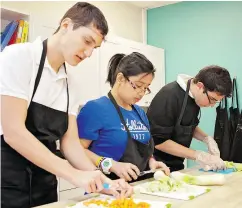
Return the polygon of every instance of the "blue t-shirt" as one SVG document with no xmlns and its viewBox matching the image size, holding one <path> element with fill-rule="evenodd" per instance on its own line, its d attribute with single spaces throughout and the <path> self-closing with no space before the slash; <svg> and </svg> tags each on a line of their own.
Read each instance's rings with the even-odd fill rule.
<svg viewBox="0 0 242 208">
<path fill-rule="evenodd" d="M 114 106 L 109 98 L 105 96 L 98 99 L 90 101 L 82 108 L 77 118 L 79 138 L 85 139 L 93 141 L 89 147 L 89 151 L 90 150 L 98 155 L 105 157 L 110 157 L 117 161 L 121 158 L 126 148 L 128 136 L 124 126 L 121 121 L 119 116 Z M 144 111 L 140 106 L 134 105 L 136 112 L 134 109 L 130 111 L 120 107 L 121 112 L 133 138 L 141 142 L 146 143 L 150 140 L 151 136 L 149 130 L 149 122 L 147 117 Z M 145 126 L 141 120 L 140 116 L 145 123 Z M 138 116 L 137 112 L 140 114 Z"/>
</svg>

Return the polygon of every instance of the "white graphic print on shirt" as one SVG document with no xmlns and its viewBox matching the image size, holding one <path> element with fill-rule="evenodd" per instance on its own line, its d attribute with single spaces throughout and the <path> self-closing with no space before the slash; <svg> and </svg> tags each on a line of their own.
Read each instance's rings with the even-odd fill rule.
<svg viewBox="0 0 242 208">
<path fill-rule="evenodd" d="M 149 130 L 147 128 L 141 121 L 133 120 L 126 119 L 126 124 L 133 138 L 134 139 L 144 143 L 145 142 L 146 142 L 150 139 L 146 137 L 149 136 Z M 121 122 L 121 129 L 124 131 L 126 131 L 124 126 Z"/>
</svg>

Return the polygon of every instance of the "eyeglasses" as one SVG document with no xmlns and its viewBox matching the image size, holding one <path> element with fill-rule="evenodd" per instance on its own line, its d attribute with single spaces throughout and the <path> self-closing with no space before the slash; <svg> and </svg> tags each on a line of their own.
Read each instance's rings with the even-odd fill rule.
<svg viewBox="0 0 242 208">
<path fill-rule="evenodd" d="M 206 88 L 205 91 L 204 91 L 207 97 L 210 104 L 216 104 L 220 102 L 221 101 L 219 101 L 211 96 L 209 94 L 208 96 L 208 91 Z"/>
<path fill-rule="evenodd" d="M 138 86 L 134 83 L 131 81 L 130 81 L 128 77 L 125 77 L 127 80 L 131 85 L 134 90 L 138 92 L 137 93 L 145 92 L 145 95 L 147 95 L 151 93 L 151 91 L 147 86 L 147 88 L 142 86 Z"/>
</svg>

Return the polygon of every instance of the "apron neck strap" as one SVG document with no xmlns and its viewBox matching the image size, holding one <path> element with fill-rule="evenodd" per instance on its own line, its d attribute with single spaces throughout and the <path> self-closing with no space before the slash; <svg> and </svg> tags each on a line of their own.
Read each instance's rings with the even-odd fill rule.
<svg viewBox="0 0 242 208">
<path fill-rule="evenodd" d="M 227 109 L 227 99 L 225 96 L 220 102 L 219 107 L 220 105 L 220 109 L 221 108 Z"/>
<path fill-rule="evenodd" d="M 33 93 L 31 99 L 30 103 L 31 101 L 32 103 L 32 100 L 35 94 L 40 81 L 41 76 L 43 71 L 45 61 L 47 53 L 47 39 L 43 41 L 43 48 L 41 57 L 40 64 L 38 69 L 37 76 L 35 81 Z"/>
<path fill-rule="evenodd" d="M 66 111 L 68 115 L 69 109 L 69 91 L 68 80 L 66 77 L 66 82 L 67 96 L 67 110 Z M 67 73 L 66 67 L 65 63 L 63 64 L 65 71 L 66 75 Z"/>
<path fill-rule="evenodd" d="M 37 74 L 35 81 L 33 92 L 30 102 L 31 103 L 38 87 L 42 74 L 47 53 L 47 39 L 43 41 L 43 48 L 41 57 L 40 62 L 40 63 Z M 68 115 L 69 105 L 69 93 L 68 82 L 66 78 L 67 95 L 67 109 L 66 111 Z M 66 70 L 66 66 L 64 62 L 63 66 L 64 64 L 65 73 L 67 73 Z"/>
<path fill-rule="evenodd" d="M 179 117 L 177 121 L 177 124 L 180 124 L 185 111 L 186 105 L 187 105 L 187 101 L 189 93 L 191 81 L 191 79 L 189 79 L 187 83 L 187 86 L 183 102 L 181 110 Z"/>
<path fill-rule="evenodd" d="M 237 83 L 236 78 L 233 79 L 233 83 L 232 98 L 232 107 L 234 107 L 234 99 L 236 99 L 236 105 L 238 106 L 236 106 L 239 110 L 239 104 L 238 100 L 239 100 L 238 96 Z"/>
<path fill-rule="evenodd" d="M 127 132 L 128 136 L 129 139 L 133 139 L 132 138 L 131 134 L 127 126 L 121 111 L 116 101 L 111 93 L 111 91 L 109 91 L 108 96 L 109 97 L 117 112 L 119 116 L 121 121 L 125 128 Z M 148 129 L 147 125 L 145 123 L 138 112 L 136 108 L 132 105 L 132 109 L 134 109 L 138 115 L 143 124 L 144 125 L 145 125 L 147 129 Z"/>
</svg>

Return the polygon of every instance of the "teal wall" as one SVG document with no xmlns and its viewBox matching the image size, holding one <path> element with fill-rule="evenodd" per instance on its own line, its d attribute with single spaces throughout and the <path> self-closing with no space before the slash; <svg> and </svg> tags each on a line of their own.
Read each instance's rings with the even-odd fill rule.
<svg viewBox="0 0 242 208">
<path fill-rule="evenodd" d="M 237 80 L 239 85 L 240 103 L 242 107 L 242 19 L 242 2 L 182 2 L 166 6 L 148 10 L 147 15 L 147 38 L 148 44 L 166 49 L 165 50 L 166 83 L 170 82 L 176 79 L 178 73 L 184 73 L 194 76 L 203 67 L 212 64 L 216 64 L 227 68 L 230 72 L 232 77 L 237 76 Z M 202 110 L 202 117 L 200 127 L 209 134 L 213 136 L 215 119 L 215 108 L 207 108 Z M 207 150 L 204 144 L 194 140 L 192 143 L 192 148 L 196 149 Z M 188 161 L 189 166 L 193 165 L 192 161 Z"/>
</svg>

